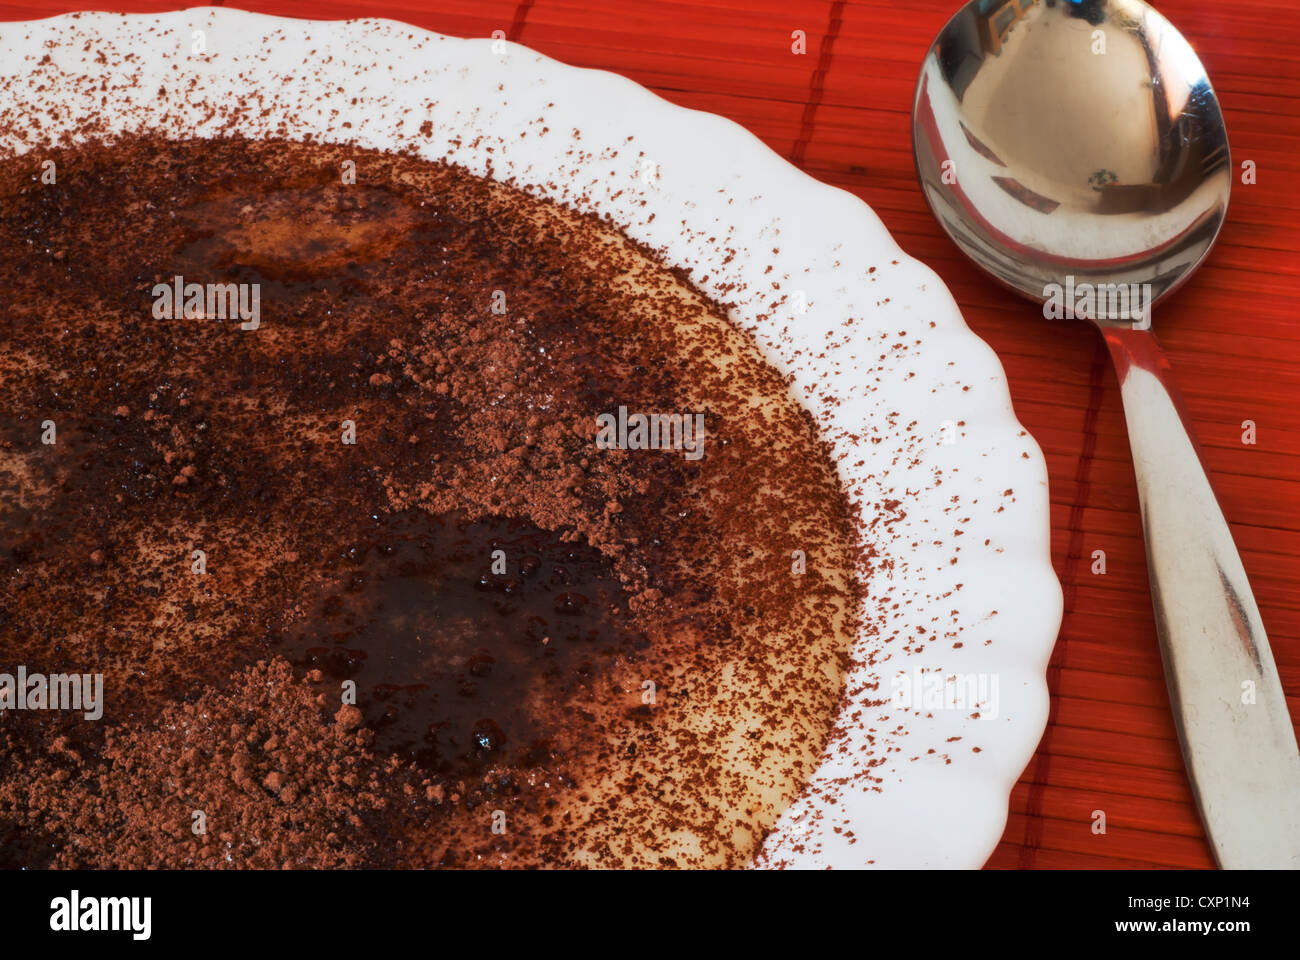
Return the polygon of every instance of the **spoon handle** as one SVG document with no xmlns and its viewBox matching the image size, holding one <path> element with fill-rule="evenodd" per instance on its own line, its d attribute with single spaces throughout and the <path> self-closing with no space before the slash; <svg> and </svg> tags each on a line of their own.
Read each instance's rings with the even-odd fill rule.
<svg viewBox="0 0 1300 960">
<path fill-rule="evenodd" d="M 1151 332 L 1126 326 L 1102 327 L 1119 378 L 1141 506 L 1152 597 L 1167 683 L 1188 774 L 1217 861 L 1222 868 L 1300 868 L 1300 752 L 1280 681 L 1248 579 L 1205 470 L 1183 404 L 1172 383 L 1168 362 Z"/>
</svg>

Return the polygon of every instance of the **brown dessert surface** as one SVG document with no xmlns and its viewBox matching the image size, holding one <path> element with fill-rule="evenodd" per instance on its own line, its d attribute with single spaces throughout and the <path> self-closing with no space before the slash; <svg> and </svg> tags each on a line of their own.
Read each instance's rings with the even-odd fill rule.
<svg viewBox="0 0 1300 960">
<path fill-rule="evenodd" d="M 744 864 L 815 768 L 839 703 L 847 652 L 856 634 L 854 518 L 814 424 L 752 342 L 679 274 L 602 222 L 449 165 L 346 147 L 235 139 L 176 141 L 140 138 L 19 157 L 0 176 L 0 672 L 104 673 L 104 718 L 54 711 L 0 711 L 0 863 L 22 867 L 701 866 Z M 598 449 L 596 417 L 619 411 L 705 415 L 702 459 L 677 450 Z M 155 317 L 155 285 L 185 282 L 258 285 L 260 325 L 242 330 L 239 317 Z M 45 159 L 55 160 L 57 183 L 40 181 Z"/>
</svg>

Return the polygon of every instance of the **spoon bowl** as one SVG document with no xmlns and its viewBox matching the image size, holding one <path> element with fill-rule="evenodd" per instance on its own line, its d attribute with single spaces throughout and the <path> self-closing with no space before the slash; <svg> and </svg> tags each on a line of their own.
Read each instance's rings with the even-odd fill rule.
<svg viewBox="0 0 1300 960">
<path fill-rule="evenodd" d="M 1140 0 L 1016 0 L 1002 5 L 976 0 L 949 19 L 924 60 L 916 92 L 913 133 L 917 170 L 928 204 L 947 233 L 968 256 L 1003 285 L 1040 302 L 1088 283 L 1137 288 L 1148 320 L 1151 302 L 1178 287 L 1208 255 L 1225 217 L 1231 188 L 1231 161 L 1222 111 L 1204 68 L 1189 44 L 1165 18 Z M 1090 317 L 1100 321 L 1136 321 L 1103 296 Z"/>
</svg>

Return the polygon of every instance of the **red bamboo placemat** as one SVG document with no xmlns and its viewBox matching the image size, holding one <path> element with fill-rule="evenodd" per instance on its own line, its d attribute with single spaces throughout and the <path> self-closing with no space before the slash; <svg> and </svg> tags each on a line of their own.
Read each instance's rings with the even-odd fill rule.
<svg viewBox="0 0 1300 960">
<path fill-rule="evenodd" d="M 1065 617 L 1048 673 L 1052 702 L 1049 726 L 1011 797 L 1008 825 L 988 867 L 1209 867 L 1213 864 L 1189 791 L 1169 709 L 1150 604 L 1137 501 L 1116 381 L 1099 337 L 1083 323 L 1044 321 L 1035 308 L 996 288 L 965 261 L 929 215 L 913 176 L 909 126 L 911 98 L 920 59 L 958 0 L 915 0 L 905 5 L 879 0 L 706 0 L 699 2 L 568 0 L 357 0 L 319 3 L 246 0 L 233 6 L 280 15 L 328 19 L 383 15 L 451 35 L 488 37 L 495 30 L 564 62 L 619 72 L 678 104 L 729 116 L 815 177 L 849 190 L 870 204 L 906 251 L 939 271 L 971 326 L 998 352 L 1008 375 L 1017 415 L 1045 451 L 1050 476 L 1053 561 L 1065 591 Z M 1185 394 L 1217 490 L 1241 550 L 1295 717 L 1300 716 L 1300 446 L 1300 336 L 1293 328 L 1300 276 L 1300 192 L 1300 16 L 1291 0 L 1171 0 L 1157 5 L 1196 46 L 1223 102 L 1235 163 L 1254 161 L 1257 183 L 1235 183 L 1228 220 L 1210 260 L 1173 299 L 1159 306 L 1154 321 Z M 174 9 L 167 3 L 65 3 L 38 1 L 0 5 L 0 20 L 30 19 L 87 8 L 135 12 Z M 1095 810 L 1106 812 L 1107 833 L 1091 832 Z M 1106 553 L 1105 575 L 1091 572 L 1096 549 Z M 1255 422 L 1256 443 L 1243 444 L 1243 421 Z M 806 52 L 793 52 L 795 30 L 806 35 Z"/>
</svg>

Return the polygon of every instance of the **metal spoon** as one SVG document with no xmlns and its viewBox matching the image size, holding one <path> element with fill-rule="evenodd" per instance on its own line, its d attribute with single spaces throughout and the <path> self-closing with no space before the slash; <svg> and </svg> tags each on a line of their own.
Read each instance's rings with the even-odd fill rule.
<svg viewBox="0 0 1300 960">
<path fill-rule="evenodd" d="M 1088 317 L 1102 330 L 1119 375 L 1140 500 L 1155 615 L 1170 696 L 1190 780 L 1218 863 L 1225 868 L 1300 867 L 1300 751 L 1260 616 L 1234 543 L 1209 481 L 1166 360 L 1149 329 L 1151 303 L 1177 288 L 1207 256 L 1226 214 L 1233 170 L 1218 100 L 1193 49 L 1170 23 L 1141 0 L 972 0 L 946 24 L 923 62 L 913 109 L 913 147 L 923 192 L 938 221 L 966 255 L 997 281 L 1043 304 L 1045 316 Z"/>
</svg>

